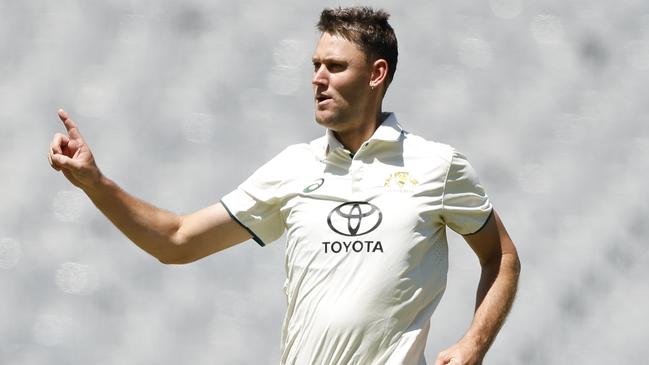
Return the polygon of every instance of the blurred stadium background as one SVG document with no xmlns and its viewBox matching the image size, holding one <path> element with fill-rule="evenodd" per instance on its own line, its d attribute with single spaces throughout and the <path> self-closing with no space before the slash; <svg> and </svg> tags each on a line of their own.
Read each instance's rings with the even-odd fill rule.
<svg viewBox="0 0 649 365">
<path fill-rule="evenodd" d="M 400 43 L 400 62 L 384 108 L 396 112 L 405 128 L 428 138 L 449 143 L 469 156 L 519 248 L 524 268 L 516 306 L 487 358 L 486 364 L 642 364 L 649 359 L 648 227 L 649 209 L 644 191 L 649 172 L 649 2 L 642 0 L 607 1 L 507 0 L 435 2 L 427 1 L 279 1 L 0 0 L 0 132 L 4 148 L 0 156 L 0 364 L 277 364 L 279 357 L 280 328 L 285 306 L 283 294 L 283 240 L 262 249 L 251 241 L 188 266 L 164 266 L 132 245 L 95 210 L 87 198 L 47 165 L 46 152 L 53 133 L 63 130 L 55 110 L 63 106 L 78 123 L 105 174 L 137 196 L 165 208 L 184 214 L 215 202 L 286 145 L 317 138 L 324 132 L 313 122 L 310 56 L 318 36 L 314 26 L 322 7 L 367 4 L 388 9 Z M 476 259 L 460 238 L 452 234 L 448 291 L 433 319 L 427 350 L 428 361 L 461 336 L 470 321 L 479 269 Z"/>
</svg>

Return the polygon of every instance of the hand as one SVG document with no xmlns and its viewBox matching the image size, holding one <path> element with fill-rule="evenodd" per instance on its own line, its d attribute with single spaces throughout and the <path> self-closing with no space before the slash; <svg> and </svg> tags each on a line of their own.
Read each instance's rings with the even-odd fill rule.
<svg viewBox="0 0 649 365">
<path fill-rule="evenodd" d="M 439 353 L 434 365 L 481 365 L 483 356 L 480 355 L 475 346 L 472 346 L 462 341 Z"/>
<path fill-rule="evenodd" d="M 74 185 L 82 189 L 89 188 L 95 185 L 100 181 L 101 173 L 96 164 L 93 156 L 88 146 L 84 141 L 74 122 L 69 117 L 65 111 L 60 108 L 58 115 L 67 130 L 67 135 L 56 133 L 50 145 L 48 156 L 50 165 L 57 171 L 62 171 L 65 177 Z"/>
</svg>

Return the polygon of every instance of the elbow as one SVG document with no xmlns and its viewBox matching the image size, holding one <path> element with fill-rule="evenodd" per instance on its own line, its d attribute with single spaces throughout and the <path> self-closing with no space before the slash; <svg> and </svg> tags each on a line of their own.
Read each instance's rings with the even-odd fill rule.
<svg viewBox="0 0 649 365">
<path fill-rule="evenodd" d="M 516 261 L 515 267 L 515 271 L 517 275 L 520 274 L 521 270 L 521 264 L 520 260 L 518 256 L 516 256 L 516 258 L 515 263 Z"/>
<path fill-rule="evenodd" d="M 167 265 L 176 265 L 183 264 L 182 260 L 181 260 L 179 255 L 170 253 L 171 252 L 166 252 L 164 253 L 160 253 L 155 256 L 158 260 L 161 263 Z"/>
<path fill-rule="evenodd" d="M 506 273 L 513 276 L 518 277 L 521 271 L 521 263 L 519 257 L 515 251 L 513 252 L 503 253 L 497 257 L 490 260 L 484 260 L 481 264 L 483 271 L 492 273 L 497 276 L 500 273 Z"/>
<path fill-rule="evenodd" d="M 164 256 L 161 255 L 157 257 L 158 261 L 166 265 L 182 265 L 190 263 L 194 261 L 186 257 L 177 255 L 177 256 L 166 255 Z"/>
<path fill-rule="evenodd" d="M 185 245 L 181 237 L 177 233 L 169 239 L 154 256 L 163 264 L 168 265 L 178 265 L 185 264 L 191 262 L 191 260 L 187 260 L 184 250 Z"/>
<path fill-rule="evenodd" d="M 517 277 L 520 275 L 521 269 L 521 262 L 518 253 L 518 251 L 511 240 L 510 241 L 506 248 L 501 251 L 501 266 L 507 269 L 513 275 Z"/>
<path fill-rule="evenodd" d="M 158 258 L 158 261 L 163 264 L 166 265 L 173 265 L 174 263 L 173 261 L 166 258 Z"/>
<path fill-rule="evenodd" d="M 512 252 L 508 253 L 511 257 L 513 270 L 514 270 L 516 274 L 519 274 L 521 270 L 521 264 L 517 249 L 513 248 Z"/>
<path fill-rule="evenodd" d="M 520 275 L 521 269 L 521 263 L 518 255 L 515 251 L 513 253 L 506 255 L 510 257 L 507 258 L 508 266 L 512 274 L 517 277 Z"/>
<path fill-rule="evenodd" d="M 161 255 L 161 257 L 157 257 L 158 261 L 163 264 L 166 265 L 179 265 L 184 263 L 175 258 L 164 256 L 166 257 L 162 257 Z"/>
</svg>

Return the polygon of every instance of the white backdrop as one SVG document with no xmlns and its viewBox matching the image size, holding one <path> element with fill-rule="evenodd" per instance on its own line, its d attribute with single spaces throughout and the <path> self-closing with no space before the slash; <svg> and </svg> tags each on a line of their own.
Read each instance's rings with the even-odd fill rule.
<svg viewBox="0 0 649 365">
<path fill-rule="evenodd" d="M 164 266 L 131 244 L 96 211 L 87 198 L 47 165 L 46 153 L 52 134 L 63 129 L 55 114 L 63 106 L 78 123 L 105 174 L 139 197 L 170 210 L 185 214 L 215 202 L 286 145 L 311 140 L 324 132 L 313 122 L 310 57 L 318 36 L 314 26 L 323 6 L 359 4 L 347 1 L 272 1 L 0 0 L 0 139 L 3 145 L 0 162 L 0 364 L 277 364 L 280 330 L 285 304 L 283 294 L 283 239 L 263 249 L 251 241 L 187 266 Z M 648 313 L 647 196 L 641 190 L 649 175 L 649 2 L 644 0 L 606 1 L 506 0 L 437 2 L 433 1 L 373 1 L 371 5 L 388 9 L 401 46 L 396 78 L 388 93 L 385 109 L 395 111 L 406 129 L 430 139 L 450 143 L 469 156 L 519 248 L 523 266 L 520 291 L 513 311 L 487 358 L 486 364 L 598 364 L 645 363 L 649 357 Z M 449 288 L 433 320 L 426 353 L 430 363 L 439 351 L 457 340 L 469 324 L 479 272 L 478 262 L 459 236 L 451 235 Z"/>
</svg>

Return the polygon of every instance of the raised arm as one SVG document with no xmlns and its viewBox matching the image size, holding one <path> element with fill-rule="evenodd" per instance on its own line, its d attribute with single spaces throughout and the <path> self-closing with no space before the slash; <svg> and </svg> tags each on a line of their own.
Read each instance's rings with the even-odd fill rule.
<svg viewBox="0 0 649 365">
<path fill-rule="evenodd" d="M 479 259 L 482 271 L 476 297 L 476 306 L 473 320 L 467 332 L 459 342 L 438 355 L 435 365 L 479 365 L 500 329 L 513 303 L 517 287 L 518 278 L 520 271 L 520 264 L 516 249 L 503 224 L 494 210 L 483 228 L 475 234 L 463 236 Z"/>
<path fill-rule="evenodd" d="M 49 163 L 56 171 L 61 171 L 72 184 L 82 189 L 102 213 L 135 244 L 164 263 L 179 264 L 191 262 L 249 239 L 251 235 L 235 221 L 230 216 L 220 203 L 208 207 L 191 214 L 182 216 L 156 207 L 132 196 L 102 174 L 96 164 L 90 149 L 83 139 L 73 120 L 63 110 L 59 110 L 58 114 L 67 131 L 67 135 L 58 133 L 53 137 L 48 155 Z"/>
</svg>

